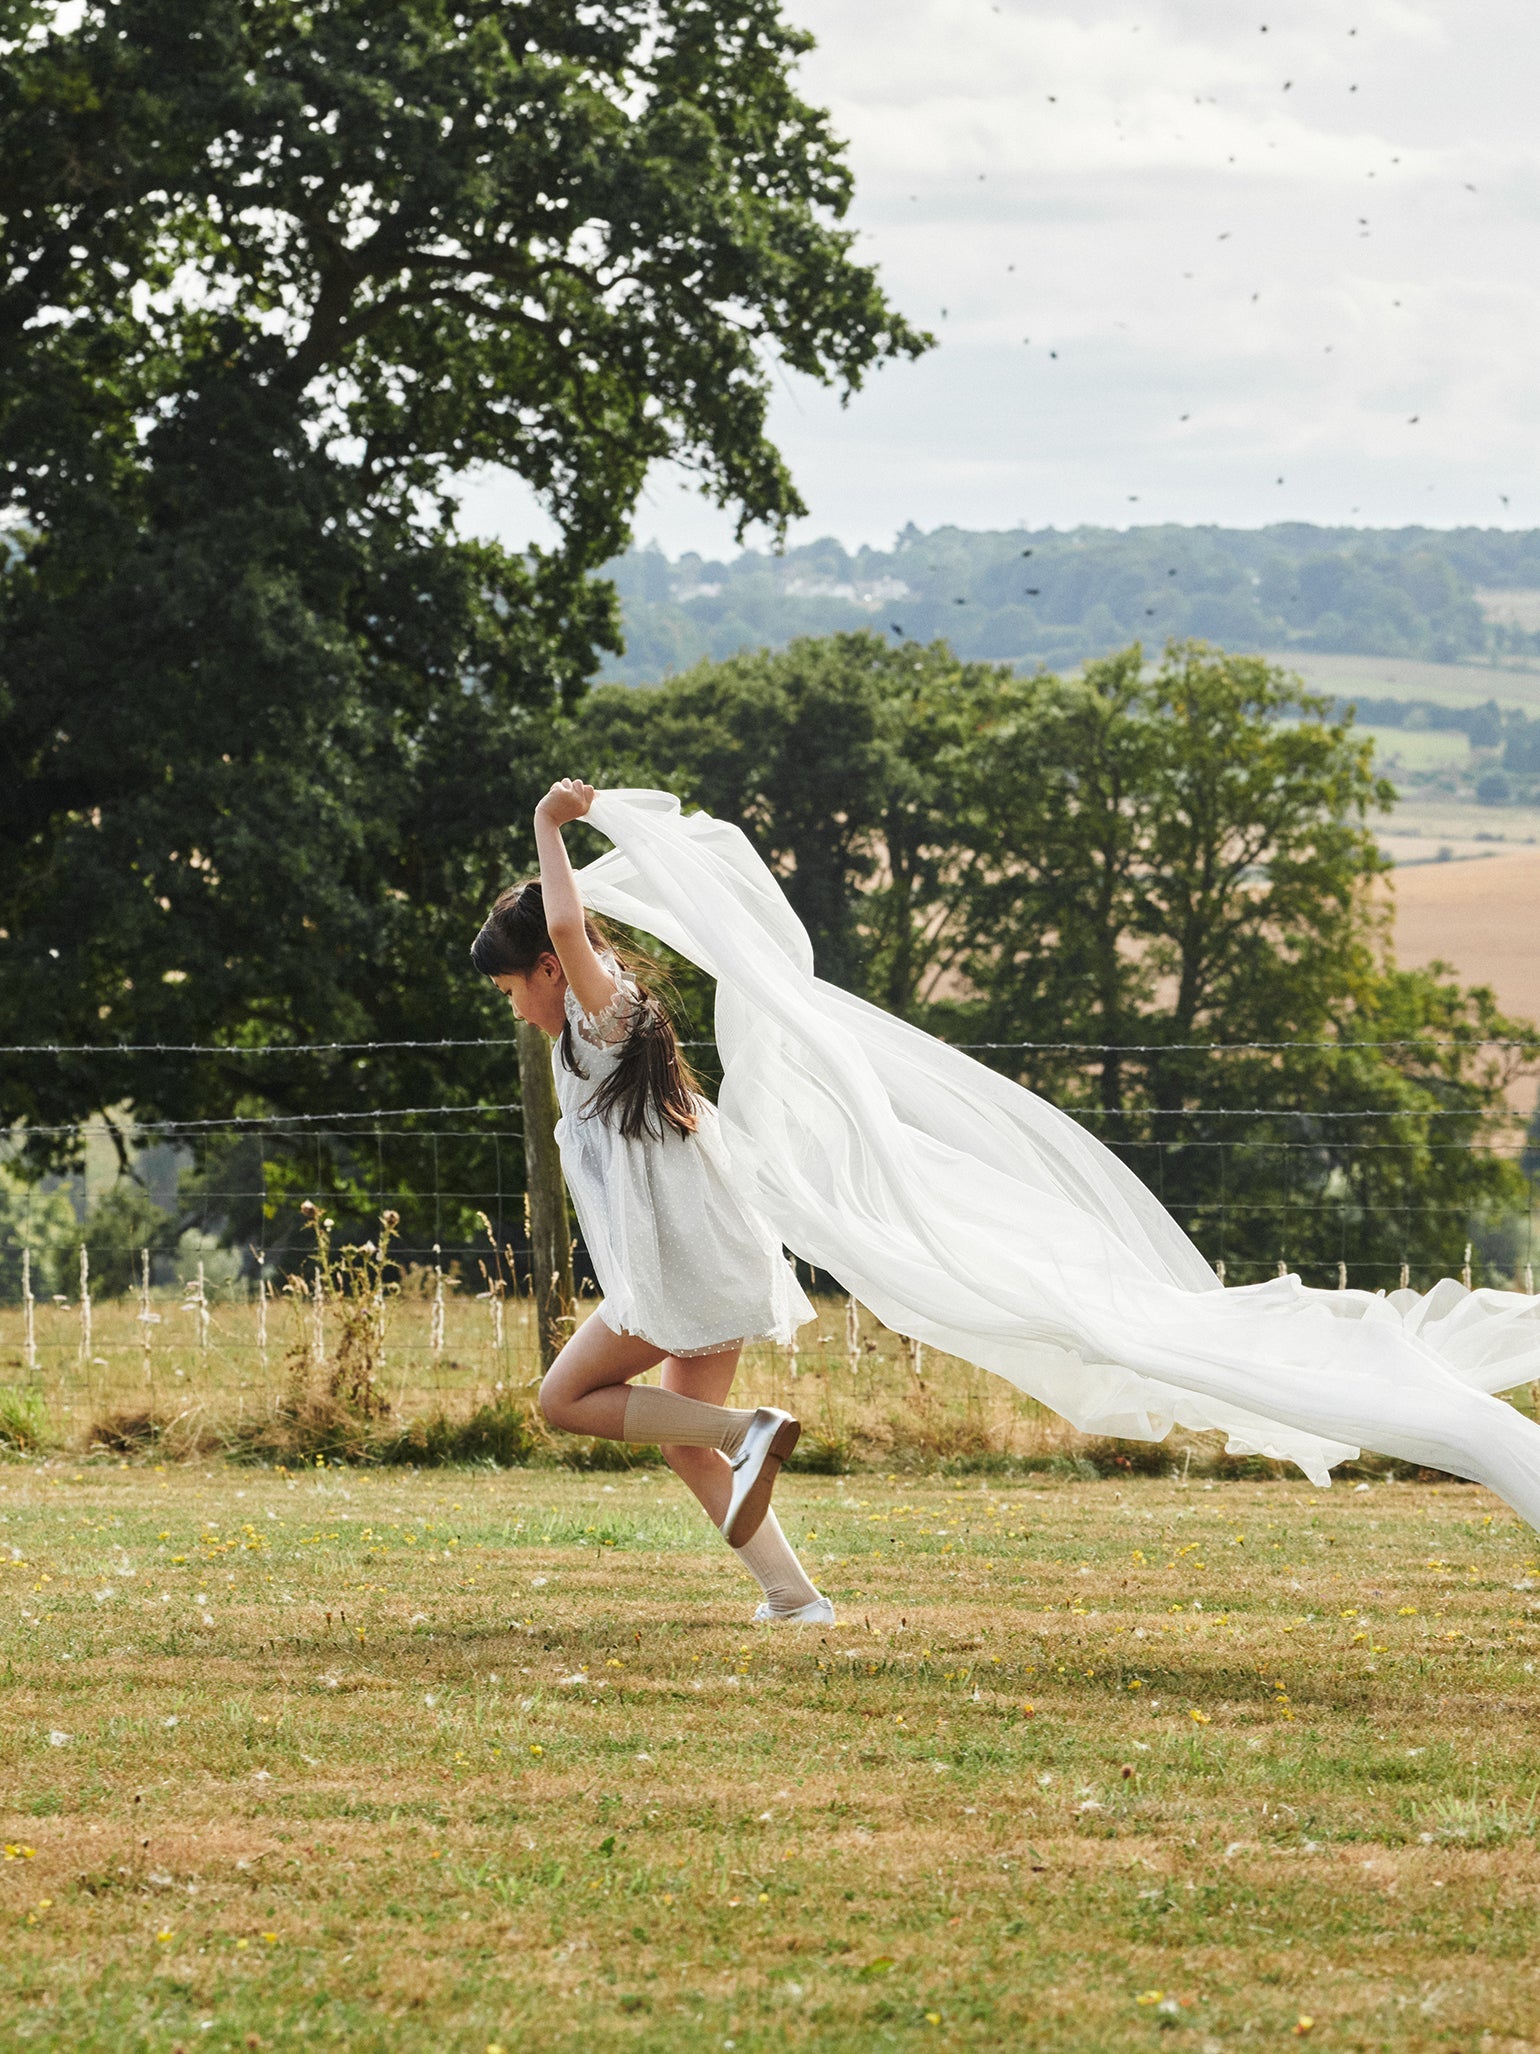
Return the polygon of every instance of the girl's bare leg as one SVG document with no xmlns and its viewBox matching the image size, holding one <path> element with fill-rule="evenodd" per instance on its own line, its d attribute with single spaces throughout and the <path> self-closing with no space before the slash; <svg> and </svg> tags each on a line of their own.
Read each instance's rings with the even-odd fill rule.
<svg viewBox="0 0 1540 2054">
<path fill-rule="evenodd" d="M 567 1431 L 636 1443 L 685 1444 L 736 1454 L 755 1416 L 752 1411 L 736 1411 L 692 1396 L 696 1388 L 729 1388 L 739 1352 L 737 1345 L 708 1357 L 690 1358 L 684 1390 L 666 1374 L 660 1387 L 642 1386 L 633 1392 L 630 1381 L 661 1361 L 667 1369 L 682 1367 L 652 1344 L 614 1331 L 598 1314 L 591 1316 L 560 1352 L 541 1384 L 540 1405 L 549 1422 Z M 717 1379 L 699 1374 L 710 1365 L 726 1365 Z"/>
<path fill-rule="evenodd" d="M 614 1439 L 623 1438 L 629 1380 L 664 1360 L 663 1352 L 637 1337 L 615 1333 L 598 1315 L 590 1315 L 560 1351 L 541 1384 L 539 1398 L 542 1411 L 551 1424 L 570 1432 Z"/>
<path fill-rule="evenodd" d="M 687 1485 L 720 1531 L 734 1518 L 733 1541 L 759 1553 L 740 1557 L 772 1598 L 803 1588 L 805 1581 L 767 1506 L 775 1469 L 750 1470 L 747 1491 L 732 1465 L 760 1414 L 725 1405 L 738 1363 L 741 1343 L 704 1357 L 666 1357 L 652 1344 L 619 1334 L 594 1314 L 563 1348 L 541 1384 L 540 1403 L 547 1420 L 565 1430 L 635 1443 L 657 1442 L 670 1466 Z M 661 1361 L 660 1385 L 632 1388 L 631 1380 Z M 774 1411 L 764 1415 L 767 1428 L 797 1427 Z M 755 1506 L 751 1490 L 762 1485 L 762 1500 Z"/>
</svg>

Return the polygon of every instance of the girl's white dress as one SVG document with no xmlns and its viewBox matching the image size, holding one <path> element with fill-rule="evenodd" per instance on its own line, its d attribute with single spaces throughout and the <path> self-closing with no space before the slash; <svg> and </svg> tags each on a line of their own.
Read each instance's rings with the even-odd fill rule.
<svg viewBox="0 0 1540 2054">
<path fill-rule="evenodd" d="M 621 1055 L 638 999 L 634 988 L 624 983 L 614 1002 L 596 1017 L 587 1016 L 569 987 L 565 1006 L 583 1075 L 566 1067 L 559 1039 L 552 1053 L 561 1116 L 556 1129 L 563 1169 L 593 1270 L 605 1295 L 597 1311 L 611 1329 L 640 1337 L 673 1356 L 705 1355 L 759 1336 L 788 1344 L 796 1328 L 815 1316 L 771 1227 L 739 1197 L 714 1106 L 699 1099 L 697 1130 L 686 1136 L 665 1125 L 663 1137 L 628 1138 L 593 1108 L 593 1101 Z"/>
</svg>

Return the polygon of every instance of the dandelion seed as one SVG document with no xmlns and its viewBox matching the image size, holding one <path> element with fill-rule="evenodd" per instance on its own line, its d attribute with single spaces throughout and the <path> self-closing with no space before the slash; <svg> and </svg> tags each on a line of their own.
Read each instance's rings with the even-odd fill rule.
<svg viewBox="0 0 1540 2054">
<path fill-rule="evenodd" d="M 48 1743 L 55 1748 L 62 1747 L 70 1743 L 73 1737 L 70 1733 L 57 1729 L 52 1729 L 48 1735 Z"/>
</svg>

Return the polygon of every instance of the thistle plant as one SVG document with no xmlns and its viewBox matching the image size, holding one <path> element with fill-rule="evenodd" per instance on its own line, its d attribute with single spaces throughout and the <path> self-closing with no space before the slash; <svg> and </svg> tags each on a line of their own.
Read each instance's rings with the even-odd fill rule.
<svg viewBox="0 0 1540 2054">
<path fill-rule="evenodd" d="M 309 1199 L 299 1209 L 313 1240 L 311 1276 L 290 1275 L 284 1288 L 299 1312 L 309 1308 L 309 1334 L 294 1354 L 295 1375 L 291 1380 L 291 1406 L 297 1408 L 313 1395 L 313 1380 L 325 1372 L 325 1397 L 357 1421 L 370 1421 L 383 1417 L 391 1408 L 380 1386 L 386 1355 L 388 1305 L 400 1289 L 390 1267 L 390 1245 L 400 1222 L 394 1209 L 380 1213 L 378 1239 L 334 1249 L 331 1236 L 336 1222 Z M 327 1313 L 330 1313 L 336 1344 L 327 1359 Z"/>
</svg>

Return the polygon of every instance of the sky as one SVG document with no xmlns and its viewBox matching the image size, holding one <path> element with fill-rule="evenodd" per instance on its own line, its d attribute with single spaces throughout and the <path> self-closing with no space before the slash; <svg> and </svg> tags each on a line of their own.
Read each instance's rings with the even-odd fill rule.
<svg viewBox="0 0 1540 2054">
<path fill-rule="evenodd" d="M 890 298 L 939 345 L 918 363 L 886 365 L 843 410 L 832 393 L 777 369 L 770 427 L 810 509 L 789 538 L 887 546 L 907 522 L 977 528 L 1157 523 L 1540 526 L 1540 124 L 1540 11 L 1531 0 L 1177 0 L 1130 6 L 1095 0 L 792 0 L 787 12 L 818 36 L 800 82 L 849 144 L 859 256 L 877 265 Z M 734 555 L 733 521 L 676 474 L 658 470 L 635 514 L 637 541 Z M 519 481 L 484 475 L 466 489 L 465 525 L 518 545 L 549 530 Z"/>
</svg>

